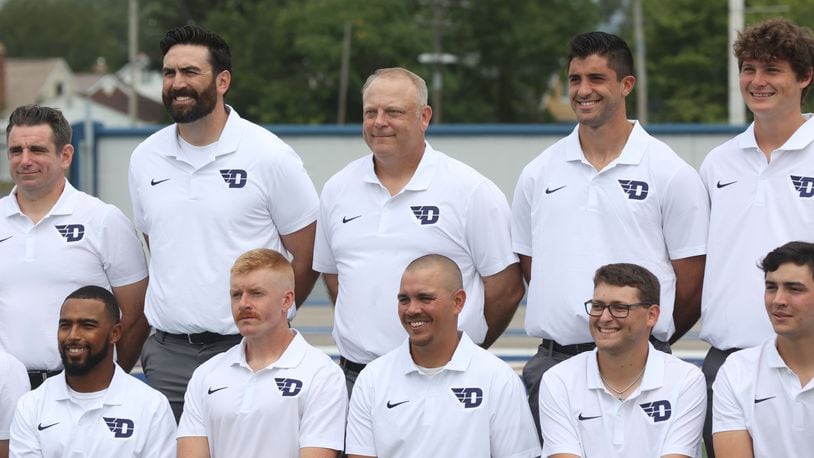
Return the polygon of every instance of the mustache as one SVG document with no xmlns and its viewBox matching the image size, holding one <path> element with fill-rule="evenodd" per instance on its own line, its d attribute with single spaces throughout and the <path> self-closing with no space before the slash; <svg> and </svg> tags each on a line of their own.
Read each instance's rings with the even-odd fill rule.
<svg viewBox="0 0 814 458">
<path fill-rule="evenodd" d="M 190 97 L 196 100 L 198 95 L 193 89 L 189 88 L 184 88 L 180 89 L 170 90 L 166 93 L 169 98 L 173 98 L 181 96 L 185 96 Z"/>
<path fill-rule="evenodd" d="M 259 319 L 260 317 L 255 313 L 251 311 L 241 311 L 237 316 L 237 321 L 244 319 Z"/>
</svg>

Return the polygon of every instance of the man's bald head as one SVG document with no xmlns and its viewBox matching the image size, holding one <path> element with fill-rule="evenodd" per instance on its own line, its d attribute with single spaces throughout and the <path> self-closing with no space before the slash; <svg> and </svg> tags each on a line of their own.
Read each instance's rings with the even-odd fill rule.
<svg viewBox="0 0 814 458">
<path fill-rule="evenodd" d="M 445 256 L 437 254 L 428 254 L 414 260 L 406 267 L 405 272 L 413 271 L 423 269 L 436 269 L 438 273 L 440 282 L 444 287 L 450 291 L 456 291 L 463 288 L 462 274 L 460 269 L 456 263 L 449 258 Z"/>
</svg>

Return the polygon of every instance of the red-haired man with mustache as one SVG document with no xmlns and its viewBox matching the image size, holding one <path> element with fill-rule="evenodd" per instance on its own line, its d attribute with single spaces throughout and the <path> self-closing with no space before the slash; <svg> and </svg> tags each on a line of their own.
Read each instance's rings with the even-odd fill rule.
<svg viewBox="0 0 814 458">
<path fill-rule="evenodd" d="M 202 364 L 193 374 L 186 392 L 184 410 L 179 427 L 178 456 L 190 458 L 217 456 L 263 457 L 335 457 L 343 447 L 345 421 L 348 401 L 343 372 L 328 356 L 308 344 L 299 332 L 288 327 L 287 312 L 294 304 L 294 272 L 288 260 L 278 252 L 268 249 L 255 249 L 241 255 L 232 267 L 230 292 L 232 316 L 243 339 L 240 344 Z"/>
</svg>

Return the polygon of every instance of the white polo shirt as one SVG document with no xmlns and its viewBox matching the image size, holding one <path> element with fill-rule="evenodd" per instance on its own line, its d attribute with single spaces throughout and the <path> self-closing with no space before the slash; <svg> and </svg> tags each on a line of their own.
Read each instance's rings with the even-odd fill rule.
<svg viewBox="0 0 814 458">
<path fill-rule="evenodd" d="M 217 143 L 211 146 L 208 161 L 181 153 L 176 125 L 169 126 L 152 135 L 135 149 L 130 161 L 129 185 L 136 227 L 150 237 L 150 282 L 146 298 L 145 313 L 151 325 L 160 330 L 172 333 L 196 333 L 205 331 L 227 334 L 238 334 L 230 312 L 229 289 L 229 268 L 239 255 L 251 249 L 263 247 L 286 253 L 280 237 L 300 230 L 315 221 L 318 210 L 318 197 L 300 159 L 290 147 L 266 129 L 240 118 L 236 111 L 230 107 L 229 117 Z"/>
<path fill-rule="evenodd" d="M 0 383 L 0 441 L 9 440 L 9 430 L 18 399 L 24 394 L 30 390 L 30 385 L 28 376 L 25 367 L 15 358 L 7 353 L 0 351 Z"/>
<path fill-rule="evenodd" d="M 370 456 L 395 457 L 535 457 L 540 455 L 540 446 L 522 382 L 510 367 L 498 358 L 474 344 L 463 332 L 459 343 L 451 359 L 442 370 L 434 375 L 423 375 L 412 360 L 407 339 L 394 350 L 369 364 L 360 374 L 353 389 L 348 419 L 346 453 Z"/>
<path fill-rule="evenodd" d="M 625 401 L 620 401 L 607 391 L 600 377 L 597 361 L 597 351 L 581 353 L 553 367 L 543 374 L 539 399 L 541 428 L 544 441 L 543 456 L 562 453 L 588 457 L 651 458 L 672 453 L 701 458 L 701 437 L 706 408 L 706 387 L 704 377 L 698 368 L 675 357 L 657 350 L 650 344 L 644 375 L 639 387 Z"/>
<path fill-rule="evenodd" d="M 621 155 L 598 173 L 586 159 L 580 145 L 577 125 L 569 136 L 557 142 L 526 166 L 517 183 L 512 210 L 512 240 L 514 251 L 533 258 L 525 321 L 528 335 L 553 340 L 564 345 L 592 342 L 586 314 L 582 304 L 592 296 L 594 272 L 601 266 L 610 263 L 631 262 L 645 267 L 659 278 L 661 286 L 661 315 L 653 331 L 654 337 L 667 342 L 675 330 L 673 319 L 676 277 L 670 261 L 705 254 L 708 219 L 708 198 L 697 173 L 665 144 L 648 135 L 637 121 L 634 126 Z"/>
<path fill-rule="evenodd" d="M 333 336 L 341 355 L 352 361 L 365 364 L 397 347 L 406 335 L 398 319 L 396 298 L 404 269 L 413 259 L 432 253 L 444 255 L 456 262 L 461 269 L 467 300 L 459 319 L 459 328 L 466 331 L 477 342 L 483 342 L 487 329 L 484 313 L 484 286 L 481 278 L 499 273 L 518 260 L 510 248 L 510 212 L 505 195 L 489 180 L 470 167 L 435 150 L 427 143 L 420 163 L 412 178 L 402 191 L 392 197 L 375 174 L 372 154 L 353 161 L 325 184 L 321 198 L 314 257 L 314 270 L 338 275 L 339 289 L 336 303 Z"/>
<path fill-rule="evenodd" d="M 11 429 L 10 453 L 11 457 L 31 457 L 54 458 L 81 456 L 94 457 L 175 457 L 176 445 L 175 435 L 176 427 L 173 415 L 166 397 L 139 380 L 127 374 L 117 365 L 111 383 L 103 397 L 99 398 L 94 406 L 83 413 L 81 409 L 72 398 L 63 373 L 50 378 L 39 387 L 20 398 Z"/>
<path fill-rule="evenodd" d="M 57 347 L 57 326 L 60 308 L 66 296 L 82 286 L 95 285 L 109 289 L 138 282 L 147 276 L 147 267 L 141 242 L 131 223 L 118 208 L 77 190 L 65 179 L 65 189 L 50 212 L 35 225 L 22 213 L 16 199 L 16 186 L 10 195 L 0 199 L 0 349 L 12 354 L 30 370 L 57 370 L 62 367 Z"/>
<path fill-rule="evenodd" d="M 700 169 L 701 177 L 709 193 L 712 206 L 704 284 L 702 298 L 701 339 L 722 350 L 751 347 L 775 336 L 763 304 L 764 274 L 757 266 L 768 252 L 790 241 L 814 242 L 814 129 L 814 116 L 806 114 L 806 122 L 778 149 L 772 152 L 770 163 L 758 147 L 754 134 L 754 122 L 746 131 L 711 151 L 706 157 Z"/>
<path fill-rule="evenodd" d="M 346 382 L 342 370 L 326 354 L 308 344 L 298 331 L 291 329 L 296 335 L 278 361 L 255 373 L 247 364 L 245 354 L 245 340 L 231 349 L 208 360 L 195 371 L 186 390 L 184 410 L 179 426 L 178 437 L 207 436 L 210 453 L 212 457 L 296 457 L 302 447 L 313 447 L 342 450 L 344 443 L 344 431 L 348 401 Z"/>
<path fill-rule="evenodd" d="M 721 367 L 713 386 L 713 433 L 726 431 L 747 430 L 751 438 L 755 457 L 810 457 L 814 448 L 814 380 L 801 389 L 800 380 L 787 366 L 776 349 L 776 338 L 770 338 L 757 347 L 742 350 L 732 354 Z"/>
</svg>

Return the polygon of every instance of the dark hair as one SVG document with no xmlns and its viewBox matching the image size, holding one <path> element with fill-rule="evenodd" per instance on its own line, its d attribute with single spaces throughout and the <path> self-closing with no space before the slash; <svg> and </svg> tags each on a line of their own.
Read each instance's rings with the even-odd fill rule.
<svg viewBox="0 0 814 458">
<path fill-rule="evenodd" d="M 608 67 L 616 71 L 618 80 L 634 74 L 634 66 L 632 54 L 626 42 L 618 36 L 603 32 L 595 31 L 577 35 L 570 41 L 569 45 L 568 64 L 575 58 L 581 58 L 583 59 L 595 54 L 601 56 L 606 57 L 608 62 Z"/>
<path fill-rule="evenodd" d="M 16 108 L 10 116 L 6 130 L 7 138 L 14 126 L 35 126 L 43 124 L 47 124 L 51 127 L 53 140 L 55 145 L 57 154 L 59 154 L 64 146 L 71 142 L 72 134 L 72 128 L 59 109 L 36 105 L 24 105 Z"/>
<path fill-rule="evenodd" d="M 758 265 L 764 274 L 775 271 L 783 264 L 788 263 L 792 263 L 799 266 L 808 266 L 814 278 L 814 244 L 800 241 L 791 241 L 769 252 L 763 260 Z"/>
<path fill-rule="evenodd" d="M 93 285 L 87 285 L 79 288 L 68 295 L 63 303 L 68 301 L 70 299 L 85 299 L 98 300 L 104 304 L 106 312 L 114 324 L 120 322 L 120 310 L 119 305 L 114 295 L 108 289 Z"/>
<path fill-rule="evenodd" d="M 593 280 L 595 288 L 600 284 L 604 284 L 622 287 L 627 286 L 636 288 L 639 292 L 639 301 L 648 304 L 660 304 L 660 284 L 658 278 L 646 268 L 635 264 L 625 263 L 617 263 L 605 265 L 597 269 Z"/>
<path fill-rule="evenodd" d="M 762 62 L 768 62 L 777 60 L 788 61 L 794 72 L 798 81 L 804 80 L 810 73 L 814 67 L 814 36 L 809 28 L 800 26 L 784 19 L 771 19 L 752 26 L 739 33 L 733 47 L 733 52 L 738 60 L 738 68 L 740 69 L 744 60 L 749 59 L 755 59 Z M 803 88 L 801 96 L 801 105 L 805 98 L 811 85 L 810 83 L 807 87 Z"/>
<path fill-rule="evenodd" d="M 160 42 L 160 47 L 163 55 L 166 55 L 169 50 L 174 46 L 180 44 L 197 45 L 206 46 L 209 51 L 209 62 L 213 69 L 213 74 L 218 74 L 225 70 L 232 71 L 231 53 L 228 45 L 223 38 L 215 33 L 196 26 L 188 25 L 169 30 Z"/>
</svg>

